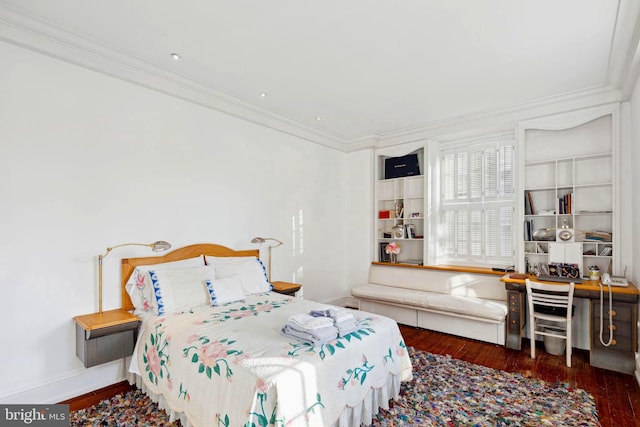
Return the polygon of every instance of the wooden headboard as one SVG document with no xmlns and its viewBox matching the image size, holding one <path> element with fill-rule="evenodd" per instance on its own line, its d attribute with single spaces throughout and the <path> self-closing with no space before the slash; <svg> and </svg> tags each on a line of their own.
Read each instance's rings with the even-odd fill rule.
<svg viewBox="0 0 640 427">
<path fill-rule="evenodd" d="M 192 258 L 203 255 L 222 257 L 229 257 L 252 256 L 259 257 L 259 249 L 241 250 L 237 251 L 227 247 L 215 244 L 205 243 L 191 245 L 176 249 L 162 256 L 155 256 L 139 258 L 122 258 L 121 275 L 122 308 L 126 310 L 133 310 L 134 308 L 130 298 L 125 288 L 128 281 L 135 268 L 140 265 L 151 265 Z"/>
</svg>

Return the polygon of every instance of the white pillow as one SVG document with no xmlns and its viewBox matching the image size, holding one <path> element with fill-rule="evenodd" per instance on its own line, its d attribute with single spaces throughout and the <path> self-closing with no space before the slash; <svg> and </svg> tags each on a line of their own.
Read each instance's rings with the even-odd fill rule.
<svg viewBox="0 0 640 427">
<path fill-rule="evenodd" d="M 239 273 L 240 265 L 247 261 L 251 261 L 257 259 L 255 256 L 233 257 L 219 257 L 204 255 L 205 263 L 216 268 L 216 278 L 224 278 L 236 275 Z"/>
<path fill-rule="evenodd" d="M 216 306 L 245 299 L 246 296 L 243 290 L 242 283 L 242 279 L 239 275 L 213 280 L 205 280 L 206 286 L 209 292 L 210 300 L 212 305 Z"/>
<path fill-rule="evenodd" d="M 259 259 L 255 257 L 213 257 L 205 255 L 205 259 L 208 265 L 214 266 L 216 270 L 216 278 L 219 279 L 239 275 L 242 279 L 242 283 L 243 289 L 246 295 L 267 292 L 272 290 L 272 286 L 268 281 L 265 267 Z"/>
<path fill-rule="evenodd" d="M 255 259 L 250 261 L 246 261 L 240 265 L 240 275 L 243 281 L 243 288 L 246 294 L 250 295 L 251 294 L 267 292 L 271 291 L 273 288 L 271 284 L 268 280 L 266 270 L 260 259 Z"/>
<path fill-rule="evenodd" d="M 150 269 L 157 271 L 171 269 L 192 268 L 200 266 L 204 266 L 204 260 L 202 255 L 194 258 L 152 265 L 143 265 L 137 266 L 131 275 L 125 287 L 135 309 L 133 314 L 139 314 L 150 313 L 157 314 L 157 306 L 153 287 L 148 273 Z"/>
<path fill-rule="evenodd" d="M 215 278 L 215 271 L 213 267 L 209 266 L 201 266 L 187 269 L 151 270 L 149 272 L 154 290 L 157 305 L 158 315 L 162 315 L 173 311 L 186 309 L 196 306 L 210 303 L 209 293 L 204 282 Z"/>
</svg>

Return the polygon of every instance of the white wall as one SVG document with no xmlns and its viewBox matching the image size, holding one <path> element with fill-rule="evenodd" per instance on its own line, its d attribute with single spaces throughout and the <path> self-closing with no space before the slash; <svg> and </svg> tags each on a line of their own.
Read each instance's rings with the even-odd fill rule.
<svg viewBox="0 0 640 427">
<path fill-rule="evenodd" d="M 348 184 L 346 205 L 347 211 L 345 217 L 349 228 L 347 234 L 349 251 L 347 255 L 348 265 L 347 271 L 350 288 L 356 285 L 367 283 L 370 263 L 373 258 L 373 236 L 371 232 L 373 227 L 374 197 L 374 164 L 375 154 L 373 149 L 368 149 L 347 154 L 346 161 L 346 175 Z M 345 296 L 350 297 L 350 291 Z"/>
<path fill-rule="evenodd" d="M 629 147 L 627 153 L 628 157 L 627 161 L 630 171 L 627 175 L 629 181 L 628 185 L 629 191 L 625 194 L 631 197 L 630 208 L 631 226 L 628 232 L 631 234 L 632 246 L 632 252 L 631 256 L 633 268 L 631 269 L 632 275 L 627 275 L 627 278 L 632 280 L 637 286 L 640 282 L 640 248 L 637 243 L 640 242 L 640 228 L 636 222 L 632 220 L 637 218 L 637 213 L 640 212 L 640 166 L 640 127 L 640 87 L 636 84 L 632 98 L 629 104 Z M 640 343 L 636 357 L 636 379 L 640 384 Z M 640 336 L 640 322 L 638 322 L 638 333 Z"/>
<path fill-rule="evenodd" d="M 127 242 L 149 242 L 164 238 L 176 247 L 203 242 L 214 242 L 237 249 L 252 248 L 252 236 L 277 237 L 286 243 L 273 251 L 273 280 L 300 280 L 306 297 L 325 301 L 348 293 L 346 235 L 345 154 L 85 69 L 9 44 L 0 43 L 0 203 L 0 291 L 4 308 L 0 313 L 3 345 L 0 352 L 0 402 L 56 402 L 121 380 L 125 365 L 120 361 L 86 370 L 75 356 L 73 316 L 97 311 L 96 278 L 96 256 L 110 246 Z M 105 259 L 104 309 L 119 308 L 119 260 L 124 257 L 153 255 L 145 248 L 127 247 L 116 250 Z M 369 237 L 369 224 L 363 224 L 363 229 Z"/>
<path fill-rule="evenodd" d="M 640 228 L 637 223 L 637 215 L 640 210 L 640 107 L 640 88 L 637 84 L 630 103 L 630 144 L 627 152 L 622 154 L 628 154 L 625 163 L 629 166 L 628 172 L 622 179 L 628 181 L 628 192 L 623 193 L 623 198 L 626 194 L 631 199 L 629 216 L 632 217 L 631 223 L 628 232 L 630 232 L 632 242 L 636 243 L 640 243 Z M 635 284 L 640 284 L 640 249 L 636 244 L 632 244 L 632 264 L 635 268 L 632 269 L 632 275 L 627 277 L 633 280 Z"/>
</svg>

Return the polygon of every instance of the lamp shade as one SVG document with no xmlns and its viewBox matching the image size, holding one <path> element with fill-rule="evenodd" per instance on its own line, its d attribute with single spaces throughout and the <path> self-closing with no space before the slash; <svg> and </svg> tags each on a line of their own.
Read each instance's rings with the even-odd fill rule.
<svg viewBox="0 0 640 427">
<path fill-rule="evenodd" d="M 154 252 L 159 252 L 167 250 L 171 248 L 171 244 L 165 241 L 157 241 L 153 243 L 152 242 L 151 247 Z"/>
<path fill-rule="evenodd" d="M 262 244 L 266 243 L 268 241 L 273 241 L 277 243 L 277 244 L 272 245 L 269 247 L 277 247 L 283 244 L 283 242 L 277 239 L 268 237 L 267 238 L 259 237 L 254 237 L 251 241 L 251 243 L 255 243 Z"/>
</svg>

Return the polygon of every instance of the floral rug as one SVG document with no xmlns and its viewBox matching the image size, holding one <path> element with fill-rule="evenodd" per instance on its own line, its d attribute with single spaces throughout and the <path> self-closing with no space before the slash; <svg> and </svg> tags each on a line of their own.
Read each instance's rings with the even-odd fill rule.
<svg viewBox="0 0 640 427">
<path fill-rule="evenodd" d="M 374 420 L 373 426 L 585 426 L 600 426 L 594 399 L 586 391 L 563 384 L 553 384 L 525 377 L 521 374 L 504 372 L 458 360 L 447 356 L 436 355 L 409 348 L 414 368 L 414 379 L 409 383 L 404 383 L 399 400 L 393 403 L 388 411 L 382 410 Z M 114 426 L 123 427 L 146 426 L 180 426 L 179 421 L 169 422 L 167 414 L 138 389 L 124 394 L 117 395 L 90 408 L 72 412 L 70 426 Z"/>
</svg>

